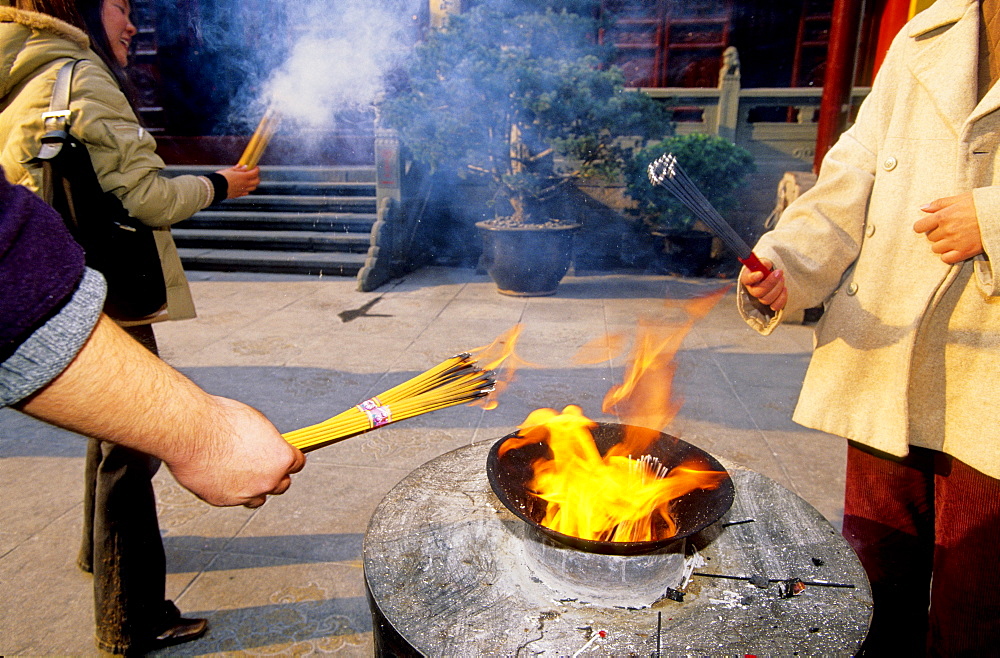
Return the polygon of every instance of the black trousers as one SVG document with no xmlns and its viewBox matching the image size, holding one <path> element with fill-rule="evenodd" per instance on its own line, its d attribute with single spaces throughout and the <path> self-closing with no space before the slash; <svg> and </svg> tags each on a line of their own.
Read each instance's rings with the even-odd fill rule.
<svg viewBox="0 0 1000 658">
<path fill-rule="evenodd" d="M 85 468 L 83 539 L 78 563 L 81 569 L 93 572 L 96 642 L 100 649 L 117 654 L 135 654 L 143 652 L 143 646 L 157 633 L 165 617 L 177 612 L 170 602 L 165 601 L 165 556 L 157 518 L 152 478 L 159 468 L 160 459 L 114 444 L 91 439 L 88 445 Z M 157 350 L 151 326 L 125 328 L 129 333 L 155 354 Z"/>
</svg>

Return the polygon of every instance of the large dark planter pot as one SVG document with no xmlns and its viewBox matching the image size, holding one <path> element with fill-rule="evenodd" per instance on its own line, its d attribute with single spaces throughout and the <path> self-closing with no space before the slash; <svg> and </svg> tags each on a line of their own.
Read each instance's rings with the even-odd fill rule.
<svg viewBox="0 0 1000 658">
<path fill-rule="evenodd" d="M 483 259 L 486 268 L 501 294 L 516 296 L 545 296 L 554 294 L 559 283 L 568 270 L 572 256 L 573 236 L 580 227 L 578 223 L 568 223 L 559 226 L 545 225 L 533 225 L 515 227 L 495 226 L 490 222 L 479 222 L 475 225 L 480 231 L 484 244 Z"/>
<path fill-rule="evenodd" d="M 686 276 L 700 276 L 706 274 L 712 264 L 712 250 L 713 234 L 704 231 L 692 230 L 677 230 L 665 229 L 652 234 L 661 239 L 661 268 L 668 273 Z"/>
</svg>

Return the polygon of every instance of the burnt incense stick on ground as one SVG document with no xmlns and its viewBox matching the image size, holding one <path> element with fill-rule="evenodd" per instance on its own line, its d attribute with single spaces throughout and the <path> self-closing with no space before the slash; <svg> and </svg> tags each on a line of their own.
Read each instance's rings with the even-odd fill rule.
<svg viewBox="0 0 1000 658">
<path fill-rule="evenodd" d="M 295 447 L 305 452 L 339 441 L 387 424 L 439 409 L 480 399 L 494 389 L 494 374 L 480 369 L 469 354 L 460 354 L 417 376 L 323 422 L 284 434 L 284 438 Z"/>
<path fill-rule="evenodd" d="M 280 122 L 280 116 L 273 108 L 269 108 L 265 113 L 246 147 L 237 164 L 246 166 L 251 169 L 257 165 Z"/>
</svg>

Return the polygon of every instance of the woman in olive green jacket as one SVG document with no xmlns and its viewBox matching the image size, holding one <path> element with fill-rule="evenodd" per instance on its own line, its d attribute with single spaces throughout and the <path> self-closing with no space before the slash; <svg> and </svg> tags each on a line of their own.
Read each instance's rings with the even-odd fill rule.
<svg viewBox="0 0 1000 658">
<path fill-rule="evenodd" d="M 129 86 L 123 71 L 136 28 L 131 22 L 129 0 L 17 0 L 13 9 L 10 0 L 0 1 L 0 69 L 0 164 L 11 181 L 38 191 L 42 184 L 40 167 L 29 162 L 37 154 L 44 131 L 42 113 L 48 110 L 56 74 L 66 61 L 78 60 L 71 89 L 69 132 L 86 146 L 101 186 L 118 197 L 131 216 L 153 227 L 168 293 L 165 306 L 147 317 L 118 320 L 133 336 L 153 352 L 157 351 L 151 324 L 160 320 L 193 318 L 195 307 L 168 227 L 216 201 L 246 194 L 259 184 L 259 169 L 230 168 L 207 176 L 161 177 L 164 164 L 155 152 L 155 141 L 143 128 L 125 91 Z M 165 557 L 156 515 L 156 505 L 151 479 L 160 464 L 157 459 L 124 447 L 91 440 L 86 461 L 84 537 L 79 559 L 80 568 L 94 573 L 96 639 L 99 649 L 118 655 L 133 655 L 202 636 L 208 627 L 205 619 L 185 619 L 165 595 Z"/>
<path fill-rule="evenodd" d="M 155 151 L 155 139 L 143 128 L 122 88 L 125 79 L 111 67 L 117 62 L 119 71 L 124 64 L 109 52 L 110 65 L 93 49 L 85 26 L 76 26 L 49 14 L 0 6 L 0 163 L 12 183 L 25 185 L 36 191 L 41 188 L 41 166 L 27 164 L 37 154 L 44 131 L 42 113 L 48 110 L 53 82 L 62 63 L 70 59 L 83 60 L 76 66 L 71 95 L 71 133 L 86 145 L 103 190 L 114 193 L 133 217 L 154 228 L 168 292 L 166 307 L 151 317 L 137 321 L 143 324 L 168 319 L 178 320 L 194 317 L 195 311 L 181 264 L 168 227 L 187 218 L 216 201 L 243 195 L 255 188 L 259 181 L 259 169 L 228 168 L 208 177 L 187 175 L 169 178 L 159 174 L 165 165 Z M 111 48 L 126 48 L 135 28 L 124 27 L 114 40 L 109 39 Z M 45 2 L 20 3 L 45 9 Z"/>
</svg>

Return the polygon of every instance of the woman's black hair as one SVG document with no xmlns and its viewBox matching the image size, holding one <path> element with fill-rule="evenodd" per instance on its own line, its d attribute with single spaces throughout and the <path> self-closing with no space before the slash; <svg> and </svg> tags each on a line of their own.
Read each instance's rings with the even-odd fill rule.
<svg viewBox="0 0 1000 658">
<path fill-rule="evenodd" d="M 141 118 L 137 105 L 138 92 L 125 70 L 114 57 L 110 42 L 103 21 L 103 5 L 106 0 L 15 0 L 14 6 L 19 9 L 43 13 L 64 21 L 86 32 L 89 38 L 91 48 L 111 71 L 115 79 L 141 124 Z"/>
<path fill-rule="evenodd" d="M 124 69 L 118 62 L 113 53 L 103 21 L 102 12 L 104 0 L 76 0 L 76 7 L 84 22 L 85 28 L 91 42 L 91 48 L 110 69 L 138 118 L 139 114 L 136 104 L 137 90 Z"/>
</svg>

